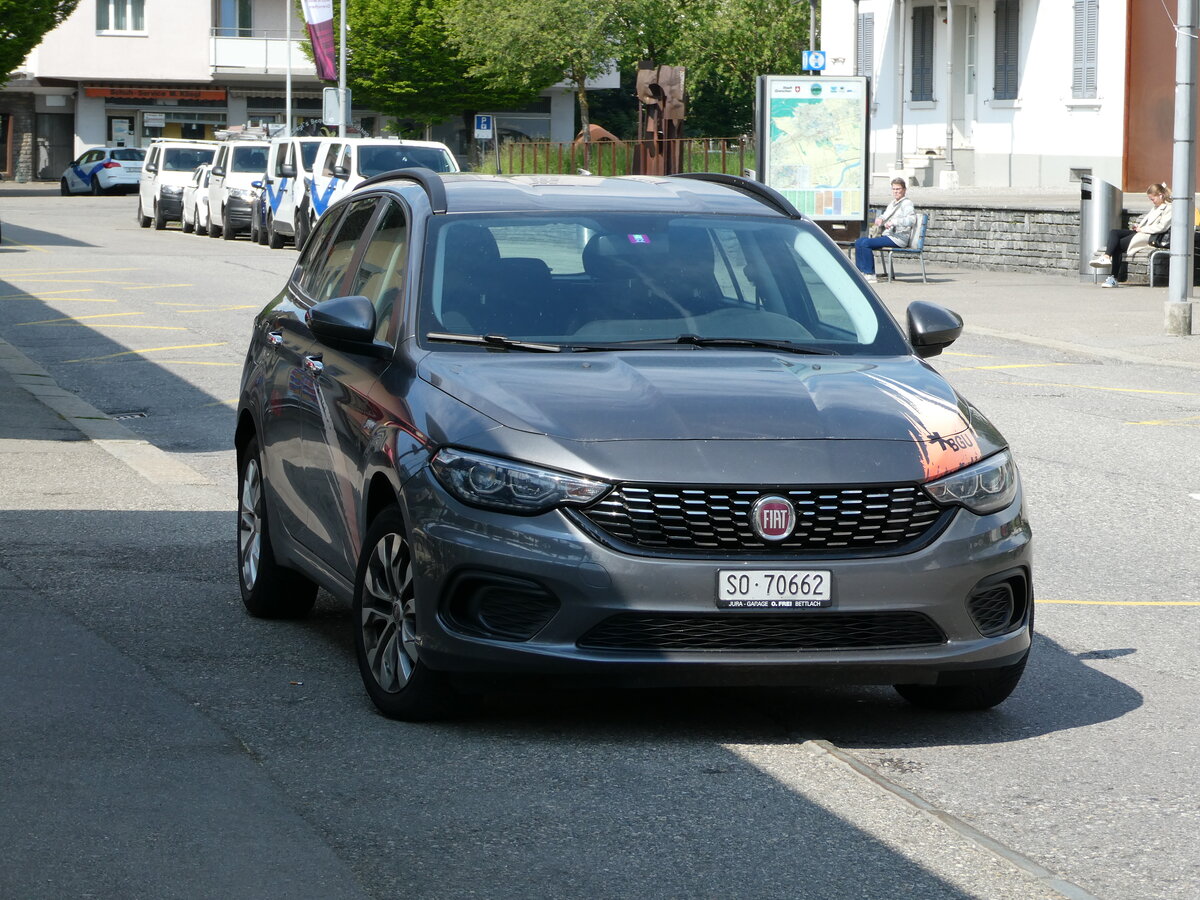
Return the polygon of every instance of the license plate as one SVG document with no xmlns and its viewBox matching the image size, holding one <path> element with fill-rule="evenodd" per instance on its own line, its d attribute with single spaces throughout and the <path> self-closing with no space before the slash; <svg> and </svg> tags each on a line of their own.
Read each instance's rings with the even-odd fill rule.
<svg viewBox="0 0 1200 900">
<path fill-rule="evenodd" d="M 798 570 L 739 570 L 718 570 L 717 607 L 727 609 L 756 609 L 779 610 L 818 608 L 832 605 L 831 586 L 831 575 L 829 571 Z"/>
</svg>

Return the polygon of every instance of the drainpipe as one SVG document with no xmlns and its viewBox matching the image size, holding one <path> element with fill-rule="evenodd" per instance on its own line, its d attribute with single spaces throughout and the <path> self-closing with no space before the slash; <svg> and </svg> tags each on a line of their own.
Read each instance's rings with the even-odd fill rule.
<svg viewBox="0 0 1200 900">
<path fill-rule="evenodd" d="M 853 63 L 852 74 L 856 75 L 863 74 L 860 72 L 861 64 L 861 60 L 859 54 L 859 46 L 862 40 L 860 13 L 860 0 L 853 0 L 854 8 L 854 24 Z"/>
<path fill-rule="evenodd" d="M 905 54 L 906 0 L 896 0 L 895 6 L 896 26 L 895 24 L 897 67 L 896 107 L 895 119 L 896 123 L 896 147 L 895 170 L 903 170 L 904 166 L 903 143 L 904 121 Z"/>
<path fill-rule="evenodd" d="M 953 0 L 947 0 L 946 11 L 946 71 L 947 75 L 946 92 L 946 148 L 945 153 L 946 171 L 954 172 L 953 146 L 954 142 L 953 115 L 954 78 L 953 63 Z"/>
</svg>

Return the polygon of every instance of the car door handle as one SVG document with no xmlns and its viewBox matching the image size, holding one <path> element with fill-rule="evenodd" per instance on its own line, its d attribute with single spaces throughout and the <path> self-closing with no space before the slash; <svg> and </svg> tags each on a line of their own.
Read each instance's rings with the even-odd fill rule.
<svg viewBox="0 0 1200 900">
<path fill-rule="evenodd" d="M 275 347 L 281 347 L 284 341 L 284 334 L 280 331 L 272 331 L 267 334 L 267 341 L 270 346 Z"/>
<path fill-rule="evenodd" d="M 309 372 L 313 374 L 320 374 L 325 366 L 322 361 L 321 354 L 305 356 L 304 361 L 304 368 Z"/>
</svg>

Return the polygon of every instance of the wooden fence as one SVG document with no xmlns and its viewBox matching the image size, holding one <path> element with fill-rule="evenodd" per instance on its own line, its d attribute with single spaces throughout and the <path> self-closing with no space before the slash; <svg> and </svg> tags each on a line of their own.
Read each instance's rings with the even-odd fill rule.
<svg viewBox="0 0 1200 900">
<path fill-rule="evenodd" d="M 499 146 L 499 172 L 503 174 L 576 174 L 582 169 L 596 175 L 632 175 L 637 141 L 613 141 L 562 143 L 517 141 L 508 141 Z M 753 143 L 737 139 L 682 139 L 671 142 L 679 145 L 680 172 L 717 172 L 740 175 L 747 169 L 755 169 L 755 147 Z M 497 172 L 497 155 L 493 152 L 485 155 L 475 167 L 475 171 L 493 174 Z"/>
</svg>

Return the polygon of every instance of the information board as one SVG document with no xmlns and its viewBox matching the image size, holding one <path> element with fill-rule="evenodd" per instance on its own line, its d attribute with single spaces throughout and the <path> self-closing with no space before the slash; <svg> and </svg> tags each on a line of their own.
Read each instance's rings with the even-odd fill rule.
<svg viewBox="0 0 1200 900">
<path fill-rule="evenodd" d="M 799 210 L 815 220 L 849 222 L 866 220 L 869 182 L 868 78 L 861 76 L 827 76 L 817 77 L 768 75 L 759 77 L 756 110 L 756 127 L 758 138 L 758 174 L 761 181 L 781 192 Z"/>
</svg>

